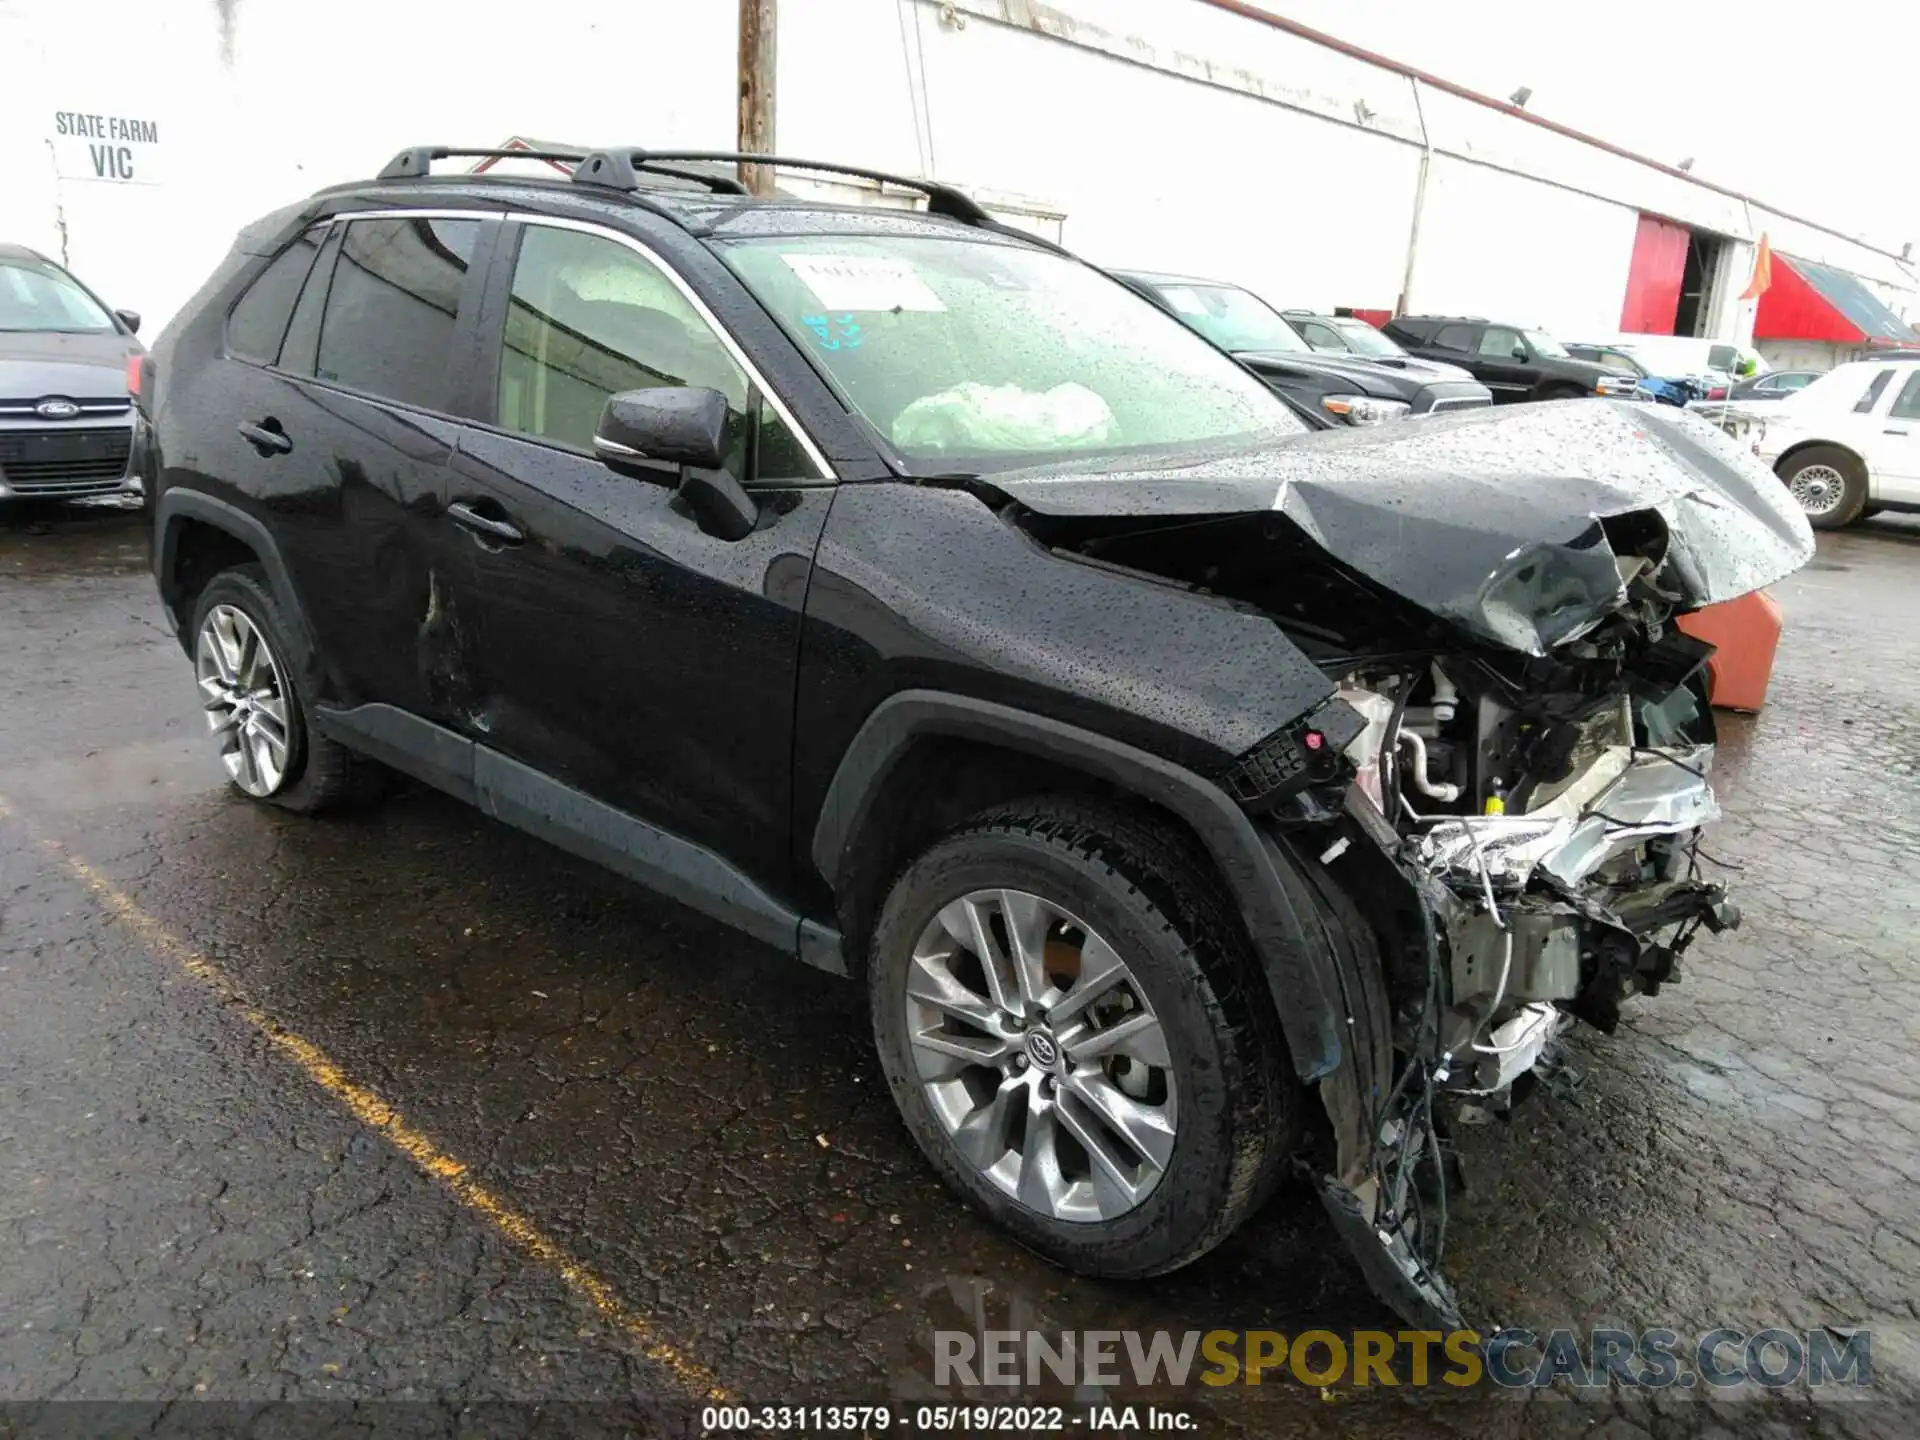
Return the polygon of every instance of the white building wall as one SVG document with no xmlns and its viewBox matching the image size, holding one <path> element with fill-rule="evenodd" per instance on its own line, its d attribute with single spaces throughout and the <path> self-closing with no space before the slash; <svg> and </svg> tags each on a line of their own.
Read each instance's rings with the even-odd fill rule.
<svg viewBox="0 0 1920 1440">
<path fill-rule="evenodd" d="M 426 143 L 487 145 L 518 132 L 550 139 L 732 148 L 735 131 L 736 8 L 713 0 L 544 0 L 535 14 L 425 0 L 335 0 L 323 7 L 285 0 L 0 0 L 0 230 L 67 261 L 108 303 L 142 310 L 151 336 L 218 262 L 240 225 L 327 184 L 368 176 L 403 146 Z M 60 110 L 154 119 L 160 139 L 137 158 L 132 182 L 53 176 L 50 147 Z M 70 156 L 84 169 L 90 163 L 84 140 Z"/>
<path fill-rule="evenodd" d="M 1281 304 L 1391 306 L 1400 282 L 1417 171 L 1418 147 L 1212 85 L 1174 76 L 1021 28 L 969 17 L 963 29 L 942 22 L 935 7 L 903 8 L 893 0 L 841 0 L 833 27 L 812 23 L 812 10 L 789 10 L 781 30 L 779 132 L 781 149 L 914 172 L 927 145 L 941 179 L 1034 198 L 1063 213 L 1062 239 L 1085 258 L 1115 267 L 1175 270 L 1236 279 Z M 852 105 L 844 92 L 810 83 L 807 77 L 839 72 L 880 78 L 892 71 L 898 83 L 875 83 Z M 917 81 L 924 64 L 924 105 Z"/>
<path fill-rule="evenodd" d="M 1890 255 L 1196 0 L 783 0 L 777 123 L 781 149 L 937 176 L 995 197 L 1023 197 L 1046 217 L 1036 225 L 1099 263 L 1188 271 L 1242 281 L 1279 304 L 1392 308 L 1405 285 L 1423 145 L 1433 150 L 1411 296 L 1415 307 L 1504 315 L 1571 334 L 1617 329 L 1637 213 L 1643 210 L 1730 236 L 1715 332 L 1740 339 L 1754 308 L 1734 303 L 1762 229 L 1778 249 L 1860 273 L 1903 314 L 1914 308 L 1914 276 Z M 735 5 L 729 0 L 548 0 L 531 14 L 427 0 L 338 0 L 323 9 L 287 0 L 1 0 L 0 233 L 61 253 L 107 298 L 163 322 L 214 264 L 240 223 L 329 183 L 365 176 L 405 144 L 495 142 L 513 133 L 569 142 L 731 147 L 735 132 Z M 86 143 L 49 146 L 59 110 L 139 117 L 159 126 L 129 182 L 86 177 Z"/>
</svg>

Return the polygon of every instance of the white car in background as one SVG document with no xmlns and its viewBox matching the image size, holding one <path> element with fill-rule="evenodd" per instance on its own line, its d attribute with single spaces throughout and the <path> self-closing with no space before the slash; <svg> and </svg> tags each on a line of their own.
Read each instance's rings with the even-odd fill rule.
<svg viewBox="0 0 1920 1440">
<path fill-rule="evenodd" d="M 1861 360 L 1842 365 L 1765 411 L 1765 431 L 1755 451 L 1780 476 L 1815 528 L 1838 529 L 1883 509 L 1920 510 L 1920 354 L 1905 357 Z"/>
</svg>

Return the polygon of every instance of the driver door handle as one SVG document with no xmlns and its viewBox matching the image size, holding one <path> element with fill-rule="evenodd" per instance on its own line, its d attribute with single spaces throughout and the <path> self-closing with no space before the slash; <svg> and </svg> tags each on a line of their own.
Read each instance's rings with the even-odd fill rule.
<svg viewBox="0 0 1920 1440">
<path fill-rule="evenodd" d="M 456 523 L 476 534 L 499 544 L 518 545 L 524 541 L 523 531 L 506 520 L 495 519 L 482 514 L 465 502 L 454 502 L 448 505 L 446 514 Z"/>
<path fill-rule="evenodd" d="M 293 447 L 293 441 L 283 431 L 260 424 L 244 423 L 237 426 L 238 434 L 263 455 L 289 453 Z"/>
</svg>

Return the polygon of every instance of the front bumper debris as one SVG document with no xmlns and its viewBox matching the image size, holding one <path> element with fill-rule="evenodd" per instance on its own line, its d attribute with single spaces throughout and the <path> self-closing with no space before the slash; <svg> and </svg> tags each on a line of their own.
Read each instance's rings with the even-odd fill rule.
<svg viewBox="0 0 1920 1440">
<path fill-rule="evenodd" d="M 1458 1299 L 1442 1274 L 1447 1193 L 1459 1170 L 1445 1126 L 1449 1102 L 1472 1113 L 1508 1109 L 1537 1068 L 1554 1068 L 1559 1041 L 1576 1017 L 1607 1030 L 1619 1021 L 1619 1002 L 1632 993 L 1653 993 L 1678 975 L 1680 957 L 1700 928 L 1718 931 L 1739 923 L 1721 885 L 1698 878 L 1691 851 L 1701 828 L 1720 813 L 1709 782 L 1713 745 L 1608 747 L 1526 814 L 1436 818 L 1400 843 L 1396 859 L 1433 926 L 1426 1009 L 1402 1047 L 1399 1073 L 1374 1106 L 1364 1165 L 1320 1178 L 1322 1201 L 1377 1292 L 1408 1322 L 1429 1329 L 1463 1325 Z"/>
<path fill-rule="evenodd" d="M 1440 821 L 1415 840 L 1414 861 L 1441 880 L 1514 892 L 1525 889 L 1536 869 L 1567 886 L 1576 886 L 1607 864 L 1650 838 L 1685 835 L 1717 819 L 1720 812 L 1708 780 L 1714 747 L 1705 744 L 1676 751 L 1614 746 L 1572 785 L 1544 805 L 1519 816 L 1478 816 Z"/>
</svg>

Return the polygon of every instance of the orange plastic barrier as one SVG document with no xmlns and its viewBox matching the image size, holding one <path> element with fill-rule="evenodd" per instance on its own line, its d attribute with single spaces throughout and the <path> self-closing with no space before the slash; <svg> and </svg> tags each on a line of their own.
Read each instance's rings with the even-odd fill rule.
<svg viewBox="0 0 1920 1440">
<path fill-rule="evenodd" d="M 1718 647 L 1708 663 L 1710 700 L 1714 706 L 1753 713 L 1763 708 L 1782 629 L 1782 610 L 1764 590 L 1681 617 L 1677 625 L 1685 633 Z"/>
</svg>

